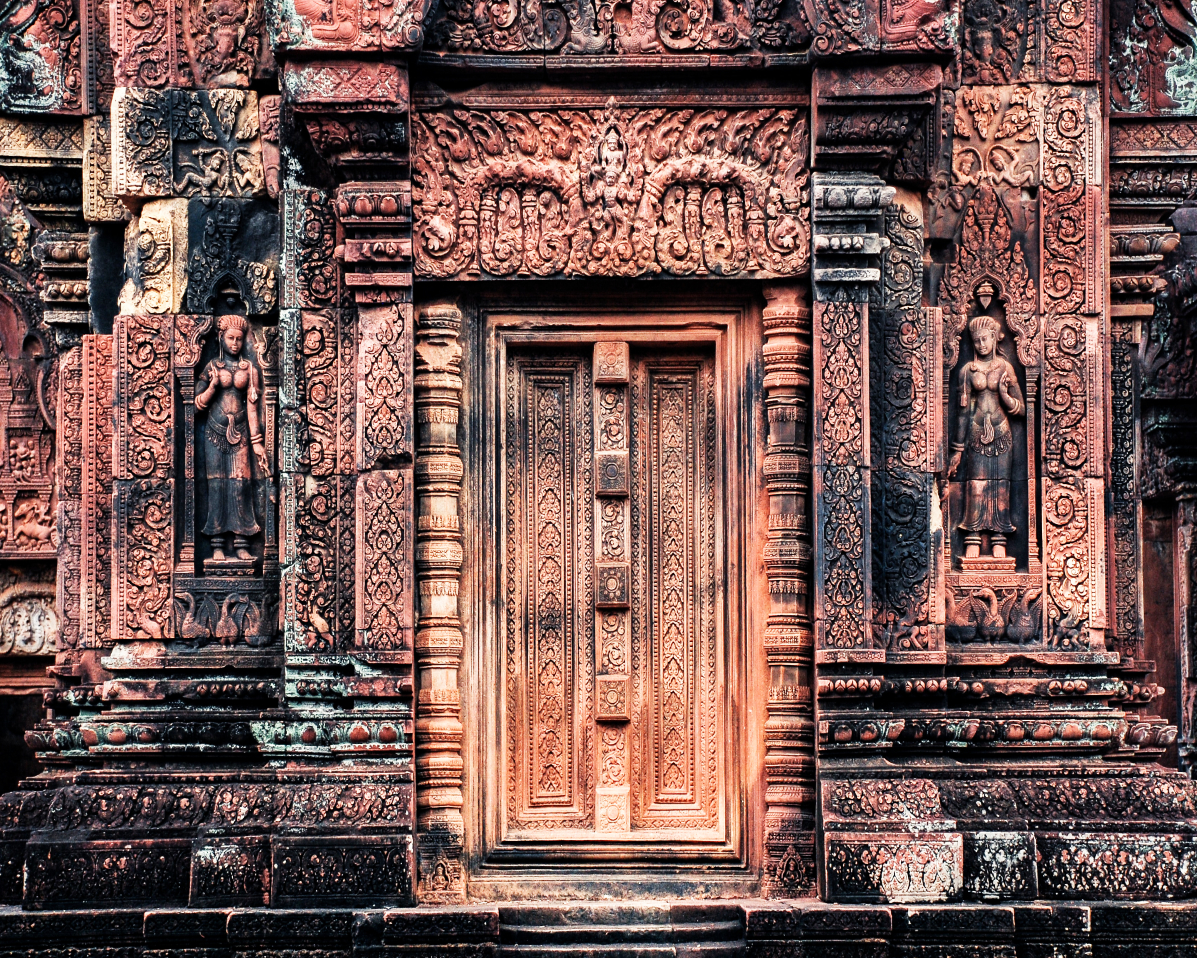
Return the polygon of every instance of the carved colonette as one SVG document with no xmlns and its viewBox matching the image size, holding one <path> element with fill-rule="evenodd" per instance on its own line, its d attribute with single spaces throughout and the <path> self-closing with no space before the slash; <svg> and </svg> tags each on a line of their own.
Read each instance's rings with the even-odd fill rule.
<svg viewBox="0 0 1197 958">
<path fill-rule="evenodd" d="M 811 814 L 814 803 L 814 716 L 813 712 L 814 606 L 811 589 L 810 460 L 811 318 L 804 291 L 793 285 L 765 286 L 764 403 L 769 424 L 768 443 L 763 467 L 770 504 L 768 541 L 764 556 L 770 595 L 770 614 L 763 638 L 770 671 L 765 764 L 766 796 L 764 895 L 771 897 L 796 897 L 807 894 L 815 879 L 814 823 Z"/>
<path fill-rule="evenodd" d="M 416 640 L 419 687 L 417 737 L 421 745 L 416 760 L 422 786 L 417 796 L 418 820 L 420 900 L 431 902 L 457 901 L 464 897 L 465 885 L 461 699 L 458 678 L 464 644 L 458 601 L 463 554 L 459 499 L 464 468 L 458 443 L 458 425 L 461 409 L 461 312 L 453 303 L 427 305 L 419 311 L 416 350 L 416 411 L 418 440 L 417 573 L 419 578 L 420 616 Z"/>
</svg>

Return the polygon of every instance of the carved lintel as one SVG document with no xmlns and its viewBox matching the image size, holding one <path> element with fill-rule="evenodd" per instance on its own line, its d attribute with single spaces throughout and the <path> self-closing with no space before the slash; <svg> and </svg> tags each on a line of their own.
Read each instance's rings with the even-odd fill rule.
<svg viewBox="0 0 1197 958">
<path fill-rule="evenodd" d="M 634 100 L 579 98 L 578 109 L 562 110 L 548 98 L 525 98 L 518 113 L 490 109 L 417 111 L 413 117 L 413 200 L 416 275 L 429 278 L 595 276 L 783 277 L 804 275 L 809 267 L 809 147 L 802 93 L 723 104 L 715 91 L 709 95 L 713 111 L 695 112 L 687 102 L 645 109 Z M 502 124 L 537 132 L 533 139 L 506 136 Z M 470 144 L 465 153 L 447 145 L 457 141 Z"/>
<path fill-rule="evenodd" d="M 777 55 L 781 63 L 793 63 L 792 57 L 804 55 L 811 45 L 811 4 L 791 2 L 725 7 L 708 0 L 691 4 L 679 18 L 663 0 L 636 0 L 626 6 L 626 16 L 618 15 L 610 2 L 564 5 L 547 18 L 525 6 L 504 19 L 504 26 L 497 30 L 492 16 L 480 8 L 465 6 L 436 6 L 424 50 L 456 62 L 473 60 L 511 64 L 522 59 L 531 70 L 546 58 L 555 66 L 623 68 L 639 64 L 651 69 L 701 67 L 713 60 L 726 63 L 738 58 L 747 66 L 760 63 L 762 57 Z M 919 1 L 910 30 L 902 32 L 912 36 L 924 23 L 922 15 L 930 5 Z M 890 5 L 909 10 L 908 4 Z"/>
</svg>

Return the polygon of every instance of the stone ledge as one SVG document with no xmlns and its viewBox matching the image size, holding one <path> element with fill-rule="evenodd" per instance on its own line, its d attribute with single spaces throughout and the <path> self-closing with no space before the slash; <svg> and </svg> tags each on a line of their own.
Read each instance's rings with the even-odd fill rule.
<svg viewBox="0 0 1197 958">
<path fill-rule="evenodd" d="M 491 904 L 401 909 L 175 909 L 23 912 L 14 907 L 0 907 L 0 954 L 84 958 L 159 958 L 166 953 L 219 956 L 284 954 L 312 958 L 394 955 L 490 955 L 555 951 L 558 935 L 571 956 L 641 954 L 647 949 L 680 958 L 710 949 L 757 958 L 768 956 L 936 956 L 1063 955 L 1122 956 L 1133 946 L 1136 955 L 1191 954 L 1197 933 L 1197 902 L 1169 904 L 1145 902 L 903 906 L 831 905 L 816 901 L 743 900 L 714 902 L 594 902 Z M 606 934 L 590 943 L 578 941 L 578 915 Z M 504 929 L 534 927 L 541 932 L 535 936 L 504 934 Z M 635 928 L 650 926 L 653 934 L 641 942 Z M 655 918 L 645 924 L 646 906 Z"/>
</svg>

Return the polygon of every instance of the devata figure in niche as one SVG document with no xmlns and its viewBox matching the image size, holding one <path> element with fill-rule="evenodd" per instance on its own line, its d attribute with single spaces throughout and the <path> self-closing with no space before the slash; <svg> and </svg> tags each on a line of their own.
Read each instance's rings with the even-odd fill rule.
<svg viewBox="0 0 1197 958">
<path fill-rule="evenodd" d="M 997 353 L 997 345 L 1002 336 L 1001 323 L 991 316 L 981 315 L 970 320 L 969 327 L 975 357 L 960 369 L 958 386 L 959 407 L 948 475 L 952 479 L 964 465 L 965 508 L 960 527 L 965 533 L 965 555 L 961 563 L 965 568 L 1014 569 L 1014 559 L 1006 554 L 1007 536 L 1016 531 L 1011 518 L 1011 493 L 1014 441 L 1010 418 L 1023 415 L 1025 406 L 1012 363 Z M 989 540 L 990 556 L 981 557 L 984 536 Z"/>
<path fill-rule="evenodd" d="M 203 435 L 203 453 L 207 482 L 207 513 L 203 534 L 212 538 L 213 564 L 229 564 L 226 552 L 232 551 L 236 565 L 254 561 L 249 549 L 249 538 L 260 531 L 253 507 L 253 469 L 255 462 L 260 477 L 267 478 L 269 470 L 259 406 L 262 393 L 262 375 L 254 362 L 243 353 L 248 327 L 246 320 L 238 315 L 225 315 L 218 318 L 219 355 L 206 365 L 197 383 L 196 408 L 208 413 Z"/>
</svg>

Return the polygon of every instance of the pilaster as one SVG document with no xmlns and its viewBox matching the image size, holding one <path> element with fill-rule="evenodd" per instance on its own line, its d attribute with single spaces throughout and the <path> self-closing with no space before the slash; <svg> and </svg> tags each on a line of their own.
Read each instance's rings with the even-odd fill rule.
<svg viewBox="0 0 1197 958">
<path fill-rule="evenodd" d="M 465 878 L 463 806 L 462 712 L 458 678 L 465 643 L 458 608 L 463 553 L 459 503 L 464 469 L 458 438 L 462 388 L 461 312 L 453 301 L 423 305 L 417 315 L 415 390 L 417 434 L 417 533 L 416 560 L 419 615 L 415 644 L 418 687 L 416 734 L 418 860 L 420 901 L 444 903 L 465 900 Z"/>
<path fill-rule="evenodd" d="M 798 897 L 813 891 L 815 882 L 814 811 L 814 713 L 813 686 L 814 616 L 812 588 L 810 451 L 811 311 L 801 287 L 781 284 L 765 286 L 764 335 L 764 402 L 768 425 L 768 440 L 763 467 L 770 509 L 764 568 L 769 581 L 770 606 L 764 641 L 769 670 L 768 717 L 765 728 L 766 819 L 764 896 L 771 897 Z"/>
</svg>

